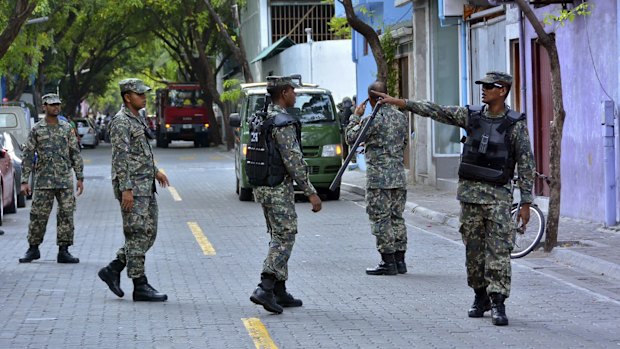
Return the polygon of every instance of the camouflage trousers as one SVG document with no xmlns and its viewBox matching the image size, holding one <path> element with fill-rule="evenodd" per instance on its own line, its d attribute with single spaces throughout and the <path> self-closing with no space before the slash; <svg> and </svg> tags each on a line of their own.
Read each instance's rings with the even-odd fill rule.
<svg viewBox="0 0 620 349">
<path fill-rule="evenodd" d="M 33 191 L 33 197 L 30 215 L 30 220 L 28 232 L 28 241 L 30 245 L 40 245 L 43 241 L 48 221 L 53 205 L 55 197 L 58 204 L 57 211 L 57 239 L 56 241 L 58 246 L 70 246 L 73 244 L 74 230 L 74 213 L 76 206 L 74 194 L 72 188 L 64 189 L 37 189 Z"/>
<path fill-rule="evenodd" d="M 474 204 L 461 202 L 460 231 L 466 250 L 466 263 L 468 284 L 472 289 L 486 288 L 487 293 L 499 293 L 508 297 L 510 293 L 511 281 L 511 263 L 510 256 L 513 246 L 514 223 L 511 218 L 510 211 L 511 206 L 507 203 L 481 204 Z"/>
<path fill-rule="evenodd" d="M 134 279 L 145 275 L 145 254 L 153 245 L 157 235 L 158 207 L 155 195 L 148 197 L 134 197 L 134 204 L 131 211 L 121 210 L 123 222 L 123 231 L 125 238 L 125 245 L 118 250 L 117 255 L 118 259 L 127 266 L 127 273 L 128 277 Z"/>
<path fill-rule="evenodd" d="M 371 232 L 376 238 L 376 247 L 379 252 L 391 254 L 397 251 L 406 251 L 407 247 L 407 232 L 403 216 L 406 200 L 407 191 L 403 188 L 391 189 L 385 189 L 367 188 L 366 193 L 366 200 L 367 204 L 366 211 L 369 217 L 371 224 Z"/>
<path fill-rule="evenodd" d="M 255 193 L 256 201 L 261 203 L 265 218 L 268 232 L 271 237 L 267 256 L 264 261 L 262 273 L 275 275 L 276 279 L 284 281 L 288 280 L 288 261 L 291 255 L 297 232 L 297 215 L 295 210 L 294 193 L 292 182 L 286 180 L 285 182 L 273 188 L 267 187 L 259 187 L 255 189 Z"/>
</svg>

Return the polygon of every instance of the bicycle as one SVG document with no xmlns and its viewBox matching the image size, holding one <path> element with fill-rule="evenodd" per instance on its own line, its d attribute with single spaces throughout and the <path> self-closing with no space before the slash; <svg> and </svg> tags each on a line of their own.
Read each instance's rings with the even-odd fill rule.
<svg viewBox="0 0 620 349">
<path fill-rule="evenodd" d="M 511 259 L 522 258 L 538 247 L 539 244 L 545 232 L 545 218 L 543 213 L 539 207 L 533 203 L 530 206 L 530 219 L 526 226 L 520 225 L 518 223 L 518 213 L 521 207 L 521 203 L 512 203 L 511 216 L 517 228 L 514 235 L 513 248 L 511 255 Z M 518 178 L 513 178 L 511 188 L 513 194 L 518 182 Z M 536 176 L 543 179 L 548 183 L 550 182 L 547 176 L 536 172 Z"/>
</svg>

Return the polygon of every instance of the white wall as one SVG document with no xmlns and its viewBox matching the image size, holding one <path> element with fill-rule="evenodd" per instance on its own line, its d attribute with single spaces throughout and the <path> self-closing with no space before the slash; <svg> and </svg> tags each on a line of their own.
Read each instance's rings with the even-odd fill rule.
<svg viewBox="0 0 620 349">
<path fill-rule="evenodd" d="M 352 61 L 352 49 L 350 40 L 331 40 L 295 45 L 262 63 L 262 74 L 284 75 L 297 74 L 302 74 L 302 81 L 316 84 L 331 91 L 335 102 L 339 103 L 344 97 L 350 97 L 355 94 L 356 84 L 356 78 L 355 65 Z M 266 77 L 262 76 L 255 79 L 261 82 Z"/>
</svg>

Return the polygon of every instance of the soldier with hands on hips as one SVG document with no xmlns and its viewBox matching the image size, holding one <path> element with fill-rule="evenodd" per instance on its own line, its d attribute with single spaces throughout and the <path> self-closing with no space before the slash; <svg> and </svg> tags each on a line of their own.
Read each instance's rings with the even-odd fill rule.
<svg viewBox="0 0 620 349">
<path fill-rule="evenodd" d="M 155 166 L 152 149 L 148 137 L 148 127 L 140 117 L 139 110 L 146 106 L 146 92 L 152 90 L 140 80 L 132 78 L 119 81 L 121 95 L 124 103 L 120 110 L 112 119 L 109 126 L 109 131 L 112 148 L 112 183 L 115 196 L 120 205 L 125 243 L 118 251 L 115 259 L 99 271 L 98 275 L 118 297 L 123 297 L 124 293 L 120 287 L 120 274 L 126 266 L 128 277 L 132 279 L 134 286 L 133 301 L 167 301 L 167 295 L 159 292 L 149 284 L 145 272 L 145 255 L 153 245 L 157 235 L 158 211 L 155 180 L 163 187 L 167 187 L 169 183 L 166 175 Z"/>
<path fill-rule="evenodd" d="M 516 167 L 518 171 L 521 206 L 518 218 L 524 226 L 529 220 L 529 209 L 533 199 L 532 192 L 535 166 L 525 116 L 510 109 L 505 103 L 512 85 L 512 77 L 508 73 L 493 71 L 474 83 L 481 85 L 483 106 L 441 106 L 428 101 L 414 101 L 398 99 L 379 93 L 383 98 L 382 103 L 389 103 L 443 123 L 464 128 L 467 132 L 459 169 L 459 184 L 456 198 L 461 201 L 460 230 L 466 250 L 467 283 L 475 292 L 474 302 L 468 313 L 468 317 L 481 318 L 486 311 L 492 310 L 492 323 L 499 326 L 508 325 L 504 301 L 510 296 L 511 275 L 510 253 L 512 249 L 515 227 L 510 213 L 512 202 L 511 182 Z"/>
<path fill-rule="evenodd" d="M 253 170 L 246 170 L 251 184 L 256 185 L 254 192 L 255 198 L 262 206 L 268 231 L 271 237 L 267 256 L 264 261 L 261 276 L 261 281 L 249 299 L 254 303 L 263 306 L 265 310 L 278 314 L 283 312 L 283 307 L 295 307 L 302 306 L 302 301 L 293 297 L 286 289 L 286 282 L 288 278 L 288 264 L 297 232 L 297 217 L 295 205 L 293 180 L 311 203 L 313 213 L 321 210 L 322 204 L 316 190 L 309 181 L 307 167 L 301 149 L 301 126 L 298 120 L 288 113 L 287 108 L 295 107 L 296 97 L 294 89 L 299 86 L 289 77 L 268 77 L 267 91 L 273 102 L 269 107 L 267 116 L 259 130 L 263 130 L 255 135 L 256 139 L 266 139 L 266 148 L 271 150 L 264 160 L 251 163 Z M 251 150 L 249 145 L 247 158 L 251 158 Z"/>
<path fill-rule="evenodd" d="M 405 255 L 407 248 L 407 232 L 403 216 L 407 195 L 404 162 L 404 153 L 406 148 L 408 133 L 408 116 L 391 106 L 382 106 L 376 115 L 366 134 L 365 145 L 365 157 L 367 165 L 366 180 L 366 209 L 371 225 L 371 232 L 376 238 L 376 247 L 381 256 L 381 260 L 376 267 L 366 269 L 366 275 L 393 275 L 407 273 Z M 366 119 L 360 119 L 364 113 L 366 100 L 355 109 L 346 130 L 347 142 L 353 145 L 358 136 Z M 386 84 L 376 80 L 368 88 L 369 102 L 373 109 L 378 102 L 377 95 L 370 91 L 387 92 Z"/>
<path fill-rule="evenodd" d="M 79 146 L 69 123 L 58 119 L 61 107 L 61 101 L 57 94 L 50 93 L 43 96 L 42 101 L 45 117 L 34 125 L 25 144 L 23 152 L 21 183 L 21 191 L 30 195 L 34 189 L 28 233 L 29 248 L 23 258 L 18 259 L 20 263 L 27 263 L 40 258 L 39 246 L 43 241 L 47 224 L 55 198 L 58 204 L 57 215 L 57 243 L 59 250 L 57 257 L 57 263 L 79 263 L 79 259 L 75 257 L 68 251 L 68 247 L 73 245 L 74 231 L 74 213 L 76 206 L 76 200 L 74 195 L 72 171 L 77 179 L 77 196 L 81 195 L 83 191 L 83 163 Z M 30 188 L 29 181 L 30 175 L 34 172 L 34 188 Z M 35 163 L 35 152 L 37 158 Z"/>
</svg>

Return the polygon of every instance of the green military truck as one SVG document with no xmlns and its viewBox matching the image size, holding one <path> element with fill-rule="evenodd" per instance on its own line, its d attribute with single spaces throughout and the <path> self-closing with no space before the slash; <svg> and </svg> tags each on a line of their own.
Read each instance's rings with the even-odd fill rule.
<svg viewBox="0 0 620 349">
<path fill-rule="evenodd" d="M 319 193 L 331 200 L 338 200 L 340 196 L 340 185 L 333 192 L 328 189 L 330 184 L 335 177 L 342 163 L 342 133 L 339 119 L 330 91 L 313 84 L 302 83 L 301 87 L 294 89 L 297 95 L 295 107 L 289 109 L 289 113 L 299 118 L 302 125 L 302 150 L 305 161 L 307 162 L 310 180 Z M 249 139 L 249 129 L 248 120 L 252 114 L 264 107 L 266 91 L 266 82 L 241 84 L 242 96 L 239 113 L 230 114 L 230 125 L 235 129 L 235 159 L 236 191 L 241 201 L 252 201 L 252 189 L 245 172 L 245 156 Z"/>
</svg>

